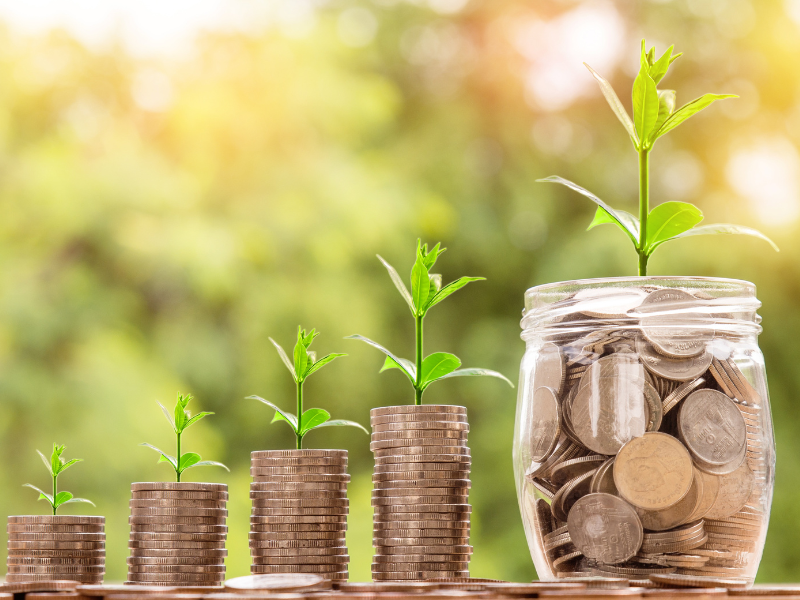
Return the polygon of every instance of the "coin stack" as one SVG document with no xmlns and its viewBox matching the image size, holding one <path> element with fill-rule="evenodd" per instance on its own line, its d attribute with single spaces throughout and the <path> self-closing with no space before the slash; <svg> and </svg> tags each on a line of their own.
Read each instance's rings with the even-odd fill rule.
<svg viewBox="0 0 800 600">
<path fill-rule="evenodd" d="M 227 485 L 210 483 L 155 483 L 132 483 L 131 515 L 129 519 L 131 530 L 129 543 L 130 555 L 128 559 L 128 583 L 149 585 L 220 586 L 225 577 L 227 498 Z"/>
<path fill-rule="evenodd" d="M 527 521 L 533 525 L 536 553 L 545 558 L 551 572 L 561 577 L 596 575 L 637 578 L 671 573 L 752 580 L 766 528 L 771 470 L 768 412 L 758 391 L 743 372 L 757 373 L 750 356 L 713 328 L 717 319 L 733 319 L 702 294 L 677 289 L 631 288 L 595 295 L 580 292 L 566 301 L 573 312 L 559 317 L 558 323 L 565 326 L 539 348 L 528 390 L 526 433 L 530 463 L 525 479 Z"/>
<path fill-rule="evenodd" d="M 466 408 L 458 406 L 410 405 L 371 409 L 372 440 L 371 447 L 375 457 L 374 488 L 372 496 L 375 555 L 372 570 L 374 580 L 415 580 L 446 577 L 467 577 L 472 548 L 469 544 L 471 506 L 468 501 L 471 457 L 467 442 L 468 426 Z"/>
<path fill-rule="evenodd" d="M 351 476 L 347 474 L 347 450 L 276 450 L 251 452 L 251 474 L 253 478 L 250 494 L 252 502 L 250 545 L 252 559 L 251 572 L 255 574 L 282 573 L 314 573 L 334 581 L 347 581 L 349 559 L 345 538 L 349 508 L 346 489 Z"/>
<path fill-rule="evenodd" d="M 87 584 L 98 584 L 102 582 L 105 571 L 105 518 L 98 516 L 83 516 L 50 515 L 46 516 L 9 516 L 7 528 L 8 536 L 8 551 L 6 583 L 12 583 L 43 580 L 72 580 Z"/>
</svg>

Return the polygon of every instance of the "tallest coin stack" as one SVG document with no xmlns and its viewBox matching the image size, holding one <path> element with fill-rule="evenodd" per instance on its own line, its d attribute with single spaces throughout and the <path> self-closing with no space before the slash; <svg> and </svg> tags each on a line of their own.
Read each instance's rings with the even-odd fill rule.
<svg viewBox="0 0 800 600">
<path fill-rule="evenodd" d="M 440 577 L 469 577 L 468 565 L 472 548 L 469 544 L 470 506 L 468 500 L 470 484 L 470 451 L 466 444 L 469 427 L 465 408 L 458 406 L 424 405 L 382 407 L 371 410 L 372 439 L 371 448 L 375 457 L 374 487 L 372 499 L 374 510 L 373 544 L 375 548 L 372 570 L 374 580 L 416 580 Z"/>
</svg>

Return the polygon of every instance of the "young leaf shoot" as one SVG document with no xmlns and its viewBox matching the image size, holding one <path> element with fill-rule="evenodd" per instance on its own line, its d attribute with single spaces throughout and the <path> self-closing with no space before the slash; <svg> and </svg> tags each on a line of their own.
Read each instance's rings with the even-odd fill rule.
<svg viewBox="0 0 800 600">
<path fill-rule="evenodd" d="M 362 425 L 354 421 L 339 419 L 331 420 L 330 415 L 325 409 L 313 408 L 304 411 L 303 384 L 308 377 L 337 358 L 346 356 L 346 354 L 329 354 L 316 361 L 316 352 L 309 351 L 309 346 L 319 333 L 313 329 L 308 333 L 298 325 L 297 341 L 293 353 L 293 361 L 291 361 L 281 346 L 271 338 L 269 338 L 296 383 L 296 415 L 282 410 L 275 404 L 263 398 L 254 395 L 247 398 L 257 400 L 271 407 L 275 412 L 272 422 L 283 421 L 290 426 L 295 435 L 297 449 L 302 449 L 303 437 L 312 430 L 322 427 L 345 426 L 357 427 L 365 432 L 369 433 Z"/>
<path fill-rule="evenodd" d="M 177 450 L 175 456 L 169 455 L 158 448 L 148 443 L 140 444 L 152 449 L 161 454 L 157 462 L 168 462 L 174 470 L 176 475 L 176 481 L 180 483 L 182 473 L 187 469 L 200 466 L 218 466 L 230 470 L 224 464 L 214 461 L 204 461 L 199 454 L 193 452 L 181 453 L 181 434 L 189 427 L 205 417 L 214 414 L 213 412 L 201 412 L 191 416 L 187 408 L 188 403 L 193 399 L 191 394 L 185 395 L 178 393 L 177 401 L 173 413 L 169 412 L 166 407 L 158 403 L 166 418 L 172 427 L 177 439 Z"/>
<path fill-rule="evenodd" d="M 49 460 L 40 451 L 36 450 L 50 474 L 52 482 L 52 494 L 48 494 L 32 484 L 24 484 L 24 487 L 30 487 L 39 493 L 39 500 L 44 499 L 49 503 L 52 509 L 52 514 L 55 516 L 59 507 L 64 504 L 77 502 L 90 504 L 94 507 L 94 503 L 87 499 L 74 497 L 70 492 L 64 491 L 59 492 L 57 488 L 57 478 L 64 471 L 73 465 L 83 460 L 81 459 L 72 459 L 66 462 L 62 456 L 66 446 L 54 444 L 53 451 Z"/>
<path fill-rule="evenodd" d="M 659 59 L 655 59 L 655 47 L 648 52 L 642 39 L 639 72 L 634 81 L 632 94 L 633 120 L 628 114 L 610 84 L 586 64 L 592 76 L 596 79 L 605 98 L 627 132 L 638 155 L 639 167 L 639 218 L 624 211 L 614 209 L 592 193 L 572 182 L 557 176 L 551 176 L 537 181 L 564 185 L 585 196 L 598 205 L 589 229 L 602 224 L 615 224 L 630 238 L 638 255 L 638 275 L 646 276 L 648 259 L 659 246 L 668 241 L 698 235 L 721 234 L 741 234 L 762 238 L 778 252 L 778 247 L 764 234 L 752 228 L 731 224 L 699 225 L 703 218 L 702 212 L 693 204 L 671 201 L 665 202 L 649 210 L 649 156 L 655 141 L 718 100 L 738 97 L 731 94 L 705 94 L 677 109 L 675 90 L 659 90 L 658 86 L 672 64 L 682 53 L 674 54 L 671 45 Z"/>
<path fill-rule="evenodd" d="M 486 369 L 474 368 L 460 369 L 461 360 L 453 354 L 438 352 L 425 357 L 423 353 L 423 321 L 429 310 L 449 296 L 472 282 L 486 279 L 482 277 L 462 277 L 442 287 L 441 275 L 430 273 L 437 259 L 446 250 L 437 243 L 429 252 L 427 245 L 418 240 L 417 245 L 416 259 L 411 271 L 411 291 L 409 292 L 397 271 L 379 255 L 378 258 L 387 270 L 394 284 L 405 301 L 415 321 L 415 362 L 397 356 L 376 342 L 359 335 L 353 335 L 346 338 L 360 340 L 380 350 L 386 357 L 381 372 L 388 369 L 398 369 L 410 380 L 415 392 L 415 404 L 420 405 L 423 393 L 431 383 L 442 379 L 463 376 L 490 376 L 502 379 L 513 387 L 513 383 L 500 373 Z"/>
</svg>

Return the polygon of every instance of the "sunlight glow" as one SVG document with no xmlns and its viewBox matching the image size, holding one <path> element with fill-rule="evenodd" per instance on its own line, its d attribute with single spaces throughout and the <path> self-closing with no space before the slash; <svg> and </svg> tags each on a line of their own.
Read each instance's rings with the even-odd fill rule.
<svg viewBox="0 0 800 600">
<path fill-rule="evenodd" d="M 800 172 L 800 157 L 794 145 L 784 137 L 775 137 L 759 141 L 752 145 L 737 151 L 729 161 L 727 167 L 727 178 L 731 186 L 742 196 L 749 200 L 754 211 L 765 224 L 776 225 L 792 225 L 800 216 L 800 182 L 797 177 Z"/>
</svg>

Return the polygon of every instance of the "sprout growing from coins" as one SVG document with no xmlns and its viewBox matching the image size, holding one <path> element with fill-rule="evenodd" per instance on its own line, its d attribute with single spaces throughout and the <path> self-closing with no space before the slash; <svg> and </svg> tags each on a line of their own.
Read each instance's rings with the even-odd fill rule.
<svg viewBox="0 0 800 600">
<path fill-rule="evenodd" d="M 176 405 L 172 414 L 159 402 L 158 403 L 176 435 L 176 456 L 169 455 L 158 448 L 148 443 L 139 444 L 154 450 L 160 454 L 158 461 L 169 463 L 174 469 L 176 476 L 176 481 L 180 483 L 182 473 L 187 469 L 200 466 L 219 466 L 229 471 L 228 467 L 217 461 L 203 461 L 199 454 L 192 452 L 181 453 L 181 435 L 189 427 L 205 417 L 214 414 L 213 412 L 201 412 L 191 416 L 187 408 L 188 403 L 194 398 L 190 393 L 185 395 L 178 393 Z"/>
<path fill-rule="evenodd" d="M 53 443 L 53 451 L 49 460 L 40 451 L 36 450 L 50 474 L 52 481 L 52 494 L 47 493 L 32 484 L 24 484 L 24 487 L 28 487 L 33 489 L 39 493 L 39 500 L 45 499 L 50 505 L 52 509 L 52 514 L 55 516 L 59 507 L 64 504 L 77 502 L 90 504 L 94 506 L 94 503 L 87 499 L 74 497 L 70 492 L 66 491 L 59 492 L 57 488 L 57 479 L 60 474 L 67 469 L 82 460 L 77 458 L 65 461 L 62 456 L 65 449 L 65 445 L 58 445 Z"/>
<path fill-rule="evenodd" d="M 296 449 L 302 449 L 303 437 L 314 429 L 322 427 L 345 426 L 355 427 L 369 433 L 362 425 L 354 421 L 339 419 L 331 420 L 330 415 L 326 410 L 319 408 L 312 408 L 304 411 L 303 385 L 308 377 L 335 359 L 347 355 L 340 353 L 333 353 L 316 360 L 316 353 L 308 350 L 315 337 L 320 334 L 314 328 L 308 333 L 298 325 L 297 341 L 293 353 L 293 363 L 281 346 L 273 339 L 269 338 L 296 383 L 296 415 L 285 411 L 272 402 L 255 395 L 246 398 L 257 400 L 271 407 L 275 412 L 272 422 L 284 421 L 291 427 L 296 439 Z"/>
<path fill-rule="evenodd" d="M 730 224 L 699 225 L 704 216 L 696 206 L 686 202 L 667 201 L 649 210 L 649 155 L 656 141 L 692 116 L 718 100 L 738 97 L 731 94 L 705 94 L 675 110 L 677 93 L 673 90 L 659 90 L 657 86 L 667 73 L 669 66 L 683 54 L 672 54 L 674 46 L 670 46 L 660 58 L 655 59 L 655 47 L 646 52 L 646 40 L 642 40 L 639 72 L 634 81 L 632 94 L 633 120 L 628 114 L 610 84 L 590 67 L 586 66 L 597 81 L 605 98 L 629 135 L 638 154 L 639 170 L 639 217 L 613 208 L 591 192 L 572 182 L 557 176 L 551 176 L 537 181 L 563 184 L 598 204 L 595 216 L 588 229 L 603 224 L 615 224 L 630 238 L 638 255 L 638 275 L 646 276 L 648 259 L 659 246 L 666 242 L 691 236 L 718 234 L 742 234 L 757 237 L 766 241 L 778 252 L 778 247 L 764 234 L 752 228 Z"/>
<path fill-rule="evenodd" d="M 381 372 L 388 369 L 398 369 L 408 377 L 415 391 L 415 404 L 420 406 L 423 393 L 430 384 L 441 379 L 464 376 L 490 376 L 503 379 L 513 388 L 513 384 L 505 376 L 495 371 L 479 368 L 470 368 L 460 369 L 461 360 L 453 354 L 442 352 L 437 352 L 423 358 L 423 321 L 429 310 L 453 293 L 466 286 L 468 283 L 486 279 L 482 277 L 462 277 L 442 287 L 442 275 L 430 273 L 439 256 L 446 250 L 437 243 L 429 252 L 427 244 L 417 243 L 416 259 L 411 272 L 411 293 L 406 287 L 397 271 L 379 255 L 378 258 L 387 270 L 395 286 L 405 300 L 415 320 L 415 362 L 397 356 L 376 342 L 360 335 L 353 335 L 346 338 L 360 340 L 378 349 L 386 355 Z"/>
</svg>

